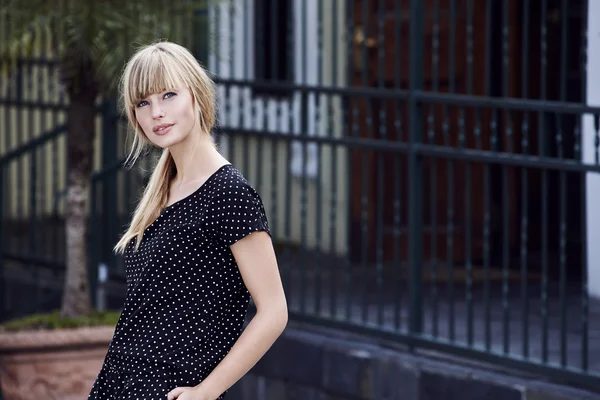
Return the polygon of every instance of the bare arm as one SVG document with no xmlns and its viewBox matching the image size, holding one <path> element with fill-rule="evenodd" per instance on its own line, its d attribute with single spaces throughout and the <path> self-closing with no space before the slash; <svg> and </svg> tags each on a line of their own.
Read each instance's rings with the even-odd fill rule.
<svg viewBox="0 0 600 400">
<path fill-rule="evenodd" d="M 231 249 L 239 268 L 243 279 L 256 305 L 257 312 L 230 351 L 201 384 L 196 387 L 201 393 L 207 393 L 209 399 L 215 399 L 234 384 L 256 364 L 281 334 L 285 328 L 288 319 L 286 299 L 282 285 L 275 254 L 270 236 L 264 230 L 250 234 L 232 245 Z"/>
</svg>

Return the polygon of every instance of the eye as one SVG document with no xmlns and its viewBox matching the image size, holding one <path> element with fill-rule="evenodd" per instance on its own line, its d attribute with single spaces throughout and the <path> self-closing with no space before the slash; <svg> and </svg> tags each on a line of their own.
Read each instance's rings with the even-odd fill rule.
<svg viewBox="0 0 600 400">
<path fill-rule="evenodd" d="M 170 98 L 177 95 L 176 93 L 172 92 L 167 92 L 164 96 L 164 98 Z"/>
<path fill-rule="evenodd" d="M 148 103 L 146 101 L 142 101 L 138 103 L 137 106 L 138 108 L 142 107 Z"/>
</svg>

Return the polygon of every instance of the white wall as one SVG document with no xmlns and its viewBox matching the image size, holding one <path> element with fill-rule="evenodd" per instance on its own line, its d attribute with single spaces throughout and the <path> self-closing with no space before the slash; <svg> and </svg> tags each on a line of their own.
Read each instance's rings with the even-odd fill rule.
<svg viewBox="0 0 600 400">
<path fill-rule="evenodd" d="M 586 181 L 587 249 L 588 277 L 589 292 L 591 296 L 600 297 L 600 173 L 588 173 Z M 587 69 L 587 104 L 600 107 L 600 19 L 600 1 L 590 1 L 588 13 L 588 43 L 587 56 L 588 60 Z M 594 140 L 595 134 L 592 114 L 583 117 L 583 153 L 584 163 L 595 164 L 595 147 Z"/>
<path fill-rule="evenodd" d="M 324 134 L 323 130 L 326 126 L 317 127 L 315 118 L 316 104 L 314 95 L 309 97 L 308 112 L 308 132 L 300 132 L 300 93 L 296 93 L 291 102 L 286 100 L 281 101 L 252 96 L 251 89 L 234 87 L 227 97 L 224 88 L 221 88 L 222 126 L 234 128 L 240 127 L 289 133 L 296 135 L 305 134 L 311 135 Z M 243 80 L 254 78 L 253 54 L 255 53 L 253 37 L 253 20 L 254 0 L 233 0 L 233 11 L 227 1 L 222 5 L 218 13 L 213 10 L 212 20 L 221 21 L 214 27 L 220 31 L 214 38 L 214 50 L 209 58 L 209 70 L 224 79 L 230 78 Z M 318 59 L 315 53 L 317 46 L 317 0 L 295 0 L 293 13 L 296 20 L 294 25 L 294 57 L 295 83 L 314 85 L 318 84 Z M 294 142 L 292 157 L 290 161 L 291 172 L 295 176 L 301 176 L 305 173 L 312 178 L 316 177 L 317 171 L 316 146 L 312 144 L 307 146 L 307 160 L 303 170 L 302 147 L 300 142 Z M 229 112 L 225 112 L 225 102 L 229 102 Z M 301 58 L 303 54 L 307 54 L 306 59 Z M 279 107 L 280 117 L 276 118 Z M 268 116 L 263 118 L 265 111 Z"/>
<path fill-rule="evenodd" d="M 243 168 L 242 158 L 248 156 L 250 169 L 244 172 L 253 185 L 258 164 L 263 166 L 262 183 L 257 189 L 262 197 L 268 212 L 274 209 L 271 220 L 275 221 L 275 236 L 282 237 L 286 201 L 292 202 L 292 241 L 310 247 L 321 246 L 329 252 L 329 214 L 334 208 L 337 215 L 335 252 L 344 253 L 346 244 L 346 191 L 346 150 L 339 148 L 336 166 L 331 161 L 331 148 L 323 146 L 320 153 L 316 144 L 303 145 L 301 141 L 292 141 L 290 158 L 286 157 L 286 141 L 281 140 L 273 144 L 269 139 L 262 141 L 262 152 L 258 160 L 258 140 L 250 137 L 247 147 L 239 136 L 227 136 L 227 128 L 241 128 L 297 135 L 342 136 L 340 99 L 335 99 L 332 107 L 324 96 L 318 102 L 314 93 L 308 96 L 307 131 L 301 133 L 301 97 L 298 91 L 289 99 L 279 100 L 253 95 L 249 87 L 232 87 L 228 93 L 222 85 L 219 89 L 220 99 L 220 124 L 226 133 L 220 140 L 223 154 Z M 344 82 L 343 69 L 343 28 L 345 11 L 341 1 L 337 9 L 318 0 L 295 0 L 293 4 L 294 32 L 294 83 L 302 85 L 332 85 Z M 231 0 L 211 9 L 211 47 L 208 69 L 219 78 L 251 81 L 254 77 L 253 0 Z M 303 240 L 300 230 L 300 202 L 303 187 L 306 187 L 308 231 Z M 338 41 L 338 71 L 331 71 L 332 41 Z M 322 244 L 315 241 L 316 211 L 320 207 Z M 276 151 L 277 168 L 276 188 L 272 184 L 272 151 Z M 282 198 L 288 180 L 293 186 L 290 199 Z M 333 33 L 330 21 L 335 12 L 338 19 L 338 31 Z M 322 25 L 319 40 L 318 6 L 322 7 Z M 332 204 L 332 184 L 335 179 L 336 196 Z M 276 193 L 276 204 L 272 204 L 273 188 Z M 321 188 L 321 198 L 317 196 L 317 188 Z M 331 174 L 334 167 L 335 178 Z"/>
</svg>

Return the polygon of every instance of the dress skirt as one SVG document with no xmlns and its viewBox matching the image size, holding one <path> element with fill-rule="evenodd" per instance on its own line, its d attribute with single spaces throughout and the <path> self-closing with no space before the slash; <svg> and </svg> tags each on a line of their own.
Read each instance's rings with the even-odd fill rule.
<svg viewBox="0 0 600 400">
<path fill-rule="evenodd" d="M 197 384 L 193 379 L 183 379 L 174 375 L 168 366 L 152 365 L 141 362 L 133 362 L 129 360 L 123 360 L 116 356 L 109 353 L 106 358 L 89 395 L 88 400 L 165 400 L 169 391 L 177 387 L 187 386 L 191 387 Z M 217 400 L 225 399 L 224 393 Z"/>
</svg>

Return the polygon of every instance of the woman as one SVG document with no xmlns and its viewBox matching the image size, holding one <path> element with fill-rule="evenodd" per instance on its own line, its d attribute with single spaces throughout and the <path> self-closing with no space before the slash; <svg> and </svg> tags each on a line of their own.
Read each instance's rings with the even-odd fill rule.
<svg viewBox="0 0 600 400">
<path fill-rule="evenodd" d="M 130 158 L 134 163 L 147 143 L 162 148 L 162 153 L 127 230 L 114 249 L 124 255 L 127 279 L 126 299 L 102 368 L 90 393 L 89 399 L 145 399 L 212 400 L 224 398 L 228 388 L 241 378 L 263 355 L 283 331 L 287 323 L 287 307 L 265 213 L 260 197 L 238 170 L 218 152 L 211 136 L 211 131 L 215 122 L 215 87 L 208 75 L 185 48 L 169 42 L 161 42 L 139 49 L 126 66 L 121 84 L 122 100 L 135 136 Z M 258 311 L 243 332 L 242 328 L 251 294 Z"/>
</svg>

